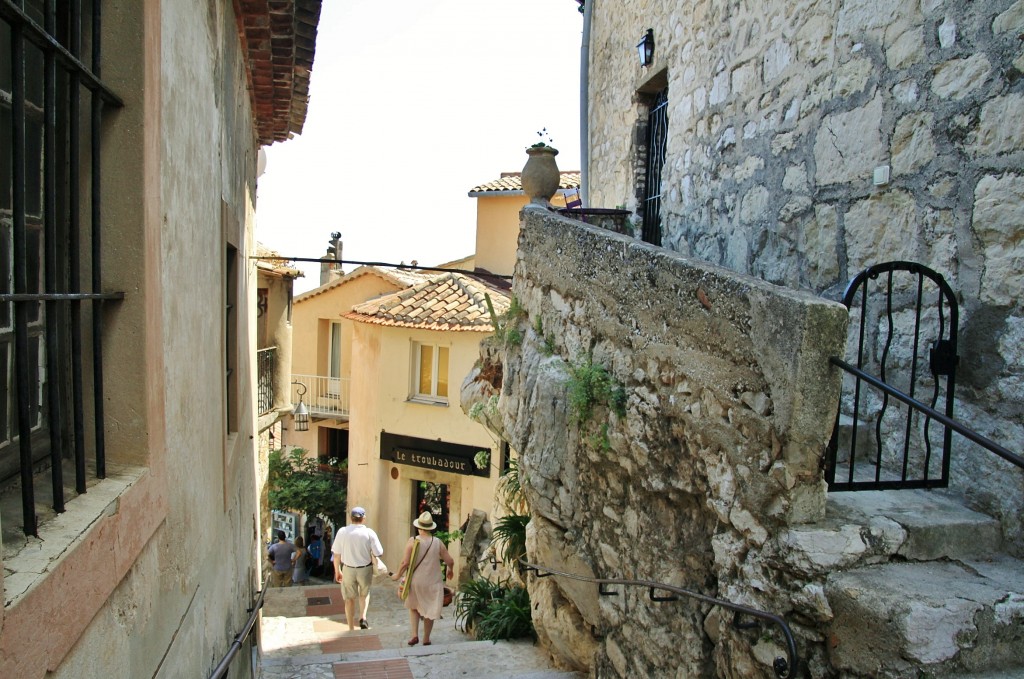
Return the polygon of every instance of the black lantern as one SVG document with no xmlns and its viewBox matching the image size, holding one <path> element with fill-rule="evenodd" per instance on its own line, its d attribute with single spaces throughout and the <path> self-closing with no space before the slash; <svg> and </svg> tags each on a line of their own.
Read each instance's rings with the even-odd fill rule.
<svg viewBox="0 0 1024 679">
<path fill-rule="evenodd" d="M 303 397 L 306 392 L 306 386 L 300 382 L 291 383 L 298 386 L 299 402 L 295 407 L 292 414 L 294 422 L 294 431 L 308 431 L 309 427 L 309 414 L 307 409 L 303 402 Z"/>
<path fill-rule="evenodd" d="M 641 65 L 644 67 L 650 66 L 653 61 L 654 47 L 655 46 L 654 39 L 653 29 L 648 29 L 641 40 L 637 45 L 638 54 Z"/>
</svg>

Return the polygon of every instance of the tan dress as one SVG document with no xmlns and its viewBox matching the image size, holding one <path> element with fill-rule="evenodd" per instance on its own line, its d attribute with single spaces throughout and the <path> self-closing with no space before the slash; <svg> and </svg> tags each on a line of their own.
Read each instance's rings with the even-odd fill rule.
<svg viewBox="0 0 1024 679">
<path fill-rule="evenodd" d="M 417 610 L 422 617 L 434 620 L 440 618 L 443 601 L 443 577 L 440 560 L 440 540 L 433 537 L 425 538 L 418 536 L 412 539 L 421 541 L 415 561 L 419 563 L 413 572 L 409 596 L 405 602 L 405 608 L 412 610 Z"/>
</svg>

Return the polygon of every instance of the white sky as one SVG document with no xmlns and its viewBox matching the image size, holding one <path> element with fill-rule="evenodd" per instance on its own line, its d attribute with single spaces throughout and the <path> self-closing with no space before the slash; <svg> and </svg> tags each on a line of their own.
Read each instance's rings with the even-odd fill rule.
<svg viewBox="0 0 1024 679">
<path fill-rule="evenodd" d="M 561 170 L 579 170 L 579 72 L 582 17 L 574 0 L 325 0 L 320 20 L 307 116 L 302 135 L 266 148 L 267 166 L 257 185 L 257 240 L 286 256 L 323 257 L 332 231 L 341 231 L 344 259 L 435 265 L 474 253 L 476 200 L 466 195 L 472 187 L 498 178 L 503 171 L 520 171 L 526 160 L 525 147 L 540 140 L 536 131 L 548 128 Z M 319 264 L 297 264 L 307 275 L 295 282 L 296 293 L 317 287 Z"/>
</svg>

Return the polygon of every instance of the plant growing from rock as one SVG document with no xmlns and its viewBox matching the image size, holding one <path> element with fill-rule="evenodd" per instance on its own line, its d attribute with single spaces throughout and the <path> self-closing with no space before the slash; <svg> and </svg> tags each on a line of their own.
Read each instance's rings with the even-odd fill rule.
<svg viewBox="0 0 1024 679">
<path fill-rule="evenodd" d="M 624 388 L 614 380 L 604 367 L 592 362 L 592 358 L 588 356 L 582 363 L 569 365 L 568 402 L 571 417 L 579 426 L 589 422 L 597 406 L 606 406 L 621 417 L 625 415 L 626 394 Z"/>
<path fill-rule="evenodd" d="M 502 590 L 500 596 L 493 599 L 481 618 L 475 624 L 475 635 L 478 639 L 496 641 L 498 640 L 531 637 L 535 635 L 532 621 L 530 601 L 527 589 L 521 586 L 510 586 Z"/>
<path fill-rule="evenodd" d="M 494 331 L 494 337 L 503 347 L 518 346 L 522 343 L 523 335 L 517 326 L 518 322 L 526 316 L 526 312 L 516 297 L 512 296 L 508 310 L 499 317 L 496 313 L 490 295 L 485 293 L 485 301 Z"/>
</svg>

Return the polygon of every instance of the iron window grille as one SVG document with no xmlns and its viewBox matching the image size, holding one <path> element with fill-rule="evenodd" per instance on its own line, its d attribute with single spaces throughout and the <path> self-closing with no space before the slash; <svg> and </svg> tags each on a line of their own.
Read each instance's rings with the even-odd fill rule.
<svg viewBox="0 0 1024 679">
<path fill-rule="evenodd" d="M 123 292 L 104 292 L 101 261 L 101 173 L 100 130 L 106 108 L 124 104 L 100 79 L 100 3 L 89 0 L 0 0 L 0 378 L 4 387 L 0 405 L 0 482 L 17 478 L 21 489 L 23 532 L 38 535 L 37 502 L 32 472 L 48 466 L 54 512 L 65 511 L 64 467 L 73 468 L 75 493 L 85 493 L 88 474 L 105 478 L 102 340 L 102 305 L 124 297 Z M 85 433 L 91 419 L 91 439 Z"/>
<path fill-rule="evenodd" d="M 668 88 L 663 88 L 656 96 L 649 109 L 647 127 L 645 175 L 645 184 L 642 205 L 643 212 L 642 233 L 642 240 L 660 246 L 662 240 L 661 217 L 662 187 L 662 174 L 665 163 L 668 131 Z"/>
</svg>

